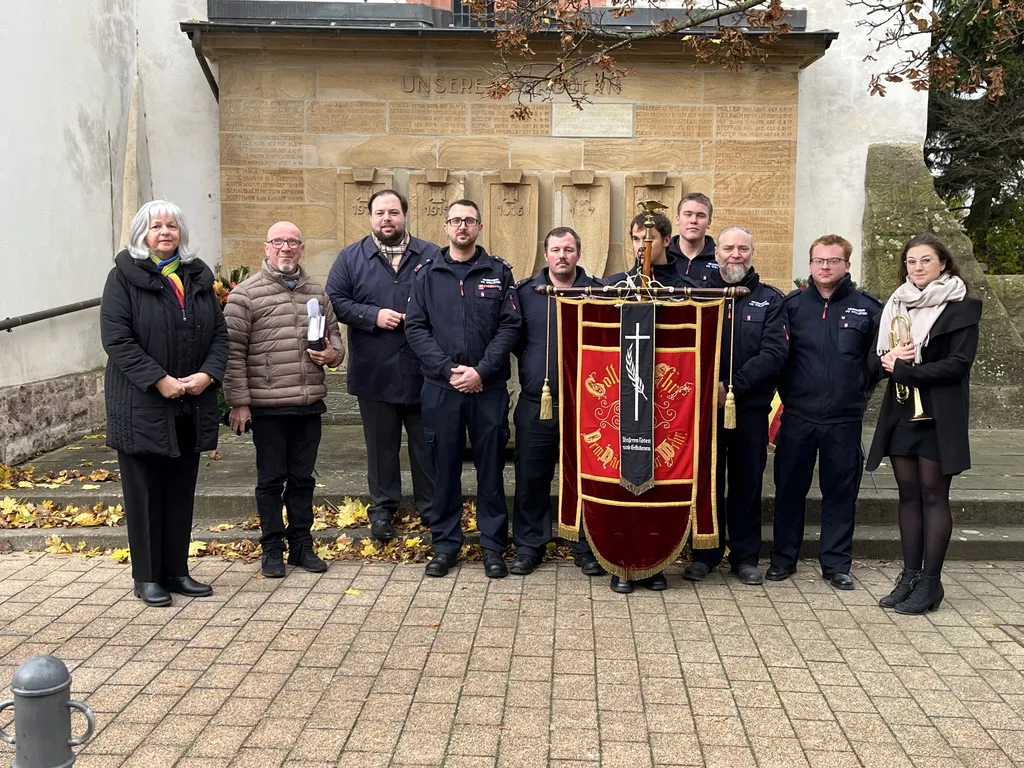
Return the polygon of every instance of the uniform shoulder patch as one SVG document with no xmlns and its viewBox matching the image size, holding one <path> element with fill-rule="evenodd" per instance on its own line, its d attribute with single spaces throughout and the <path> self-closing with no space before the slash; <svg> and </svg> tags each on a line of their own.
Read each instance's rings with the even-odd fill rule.
<svg viewBox="0 0 1024 768">
<path fill-rule="evenodd" d="M 517 290 L 518 289 L 526 285 L 532 281 L 533 277 L 527 277 L 518 281 L 515 286 Z"/>
<path fill-rule="evenodd" d="M 880 305 L 884 305 L 885 302 L 876 296 L 864 290 L 860 290 L 860 293 L 872 300 L 876 302 Z"/>
<path fill-rule="evenodd" d="M 432 262 L 433 258 L 427 258 L 415 266 L 414 270 L 414 274 L 419 272 L 423 267 L 428 265 Z"/>
<path fill-rule="evenodd" d="M 493 259 L 503 265 L 509 272 L 513 272 L 513 268 L 510 263 L 499 256 L 492 256 Z"/>
</svg>

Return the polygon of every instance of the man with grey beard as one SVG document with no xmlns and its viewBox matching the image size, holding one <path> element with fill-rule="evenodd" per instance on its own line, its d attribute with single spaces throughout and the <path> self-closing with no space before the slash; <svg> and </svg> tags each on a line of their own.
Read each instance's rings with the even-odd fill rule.
<svg viewBox="0 0 1024 768">
<path fill-rule="evenodd" d="M 684 579 L 700 582 L 722 561 L 728 531 L 730 569 L 744 585 L 757 585 L 763 582 L 757 566 L 761 545 L 761 487 L 767 457 L 768 417 L 779 374 L 788 358 L 789 342 L 784 296 L 777 288 L 761 282 L 753 267 L 754 243 L 750 231 L 740 227 L 731 227 L 721 232 L 716 249 L 716 260 L 719 268 L 702 287 L 720 288 L 742 286 L 749 289 L 749 295 L 735 299 L 735 310 L 728 301 L 721 345 L 716 481 L 719 547 L 715 549 L 694 549 L 693 562 L 684 569 Z M 722 408 L 730 381 L 730 369 L 736 405 L 736 429 L 724 429 Z"/>
</svg>

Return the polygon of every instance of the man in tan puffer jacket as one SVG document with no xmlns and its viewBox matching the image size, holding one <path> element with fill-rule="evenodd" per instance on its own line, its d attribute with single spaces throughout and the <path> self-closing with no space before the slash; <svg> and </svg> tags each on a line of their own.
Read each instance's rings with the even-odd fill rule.
<svg viewBox="0 0 1024 768">
<path fill-rule="evenodd" d="M 341 362 L 344 352 L 334 310 L 322 286 L 306 274 L 299 264 L 305 249 L 300 229 L 290 222 L 278 222 L 269 229 L 265 246 L 266 257 L 259 271 L 231 290 L 225 310 L 229 339 L 229 359 L 224 384 L 225 401 L 231 406 L 230 425 L 239 435 L 251 422 L 257 462 L 256 502 L 261 524 L 262 570 L 265 577 L 278 578 L 285 576 L 283 552 L 287 540 L 289 563 L 319 574 L 328 567 L 313 551 L 311 529 L 313 520 L 314 468 L 320 440 L 326 388 L 324 366 L 334 366 Z M 315 298 L 326 321 L 321 352 L 311 348 L 307 338 L 308 321 L 307 301 Z M 288 512 L 287 530 L 282 517 L 282 501 Z"/>
</svg>

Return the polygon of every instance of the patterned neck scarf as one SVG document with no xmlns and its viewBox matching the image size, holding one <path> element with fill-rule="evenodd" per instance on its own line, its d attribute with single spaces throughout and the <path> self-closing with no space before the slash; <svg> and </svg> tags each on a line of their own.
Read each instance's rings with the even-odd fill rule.
<svg viewBox="0 0 1024 768">
<path fill-rule="evenodd" d="M 171 285 L 182 308 L 184 311 L 185 305 L 185 295 L 182 281 L 177 272 L 180 262 L 180 254 L 176 251 L 172 257 L 161 261 L 156 254 L 151 252 L 151 259 L 163 275 Z"/>
<path fill-rule="evenodd" d="M 392 245 L 383 244 L 376 236 L 371 233 L 374 242 L 378 250 L 385 260 L 389 262 L 392 268 L 397 272 L 410 240 L 410 236 L 407 230 L 403 238 L 399 243 Z"/>
</svg>

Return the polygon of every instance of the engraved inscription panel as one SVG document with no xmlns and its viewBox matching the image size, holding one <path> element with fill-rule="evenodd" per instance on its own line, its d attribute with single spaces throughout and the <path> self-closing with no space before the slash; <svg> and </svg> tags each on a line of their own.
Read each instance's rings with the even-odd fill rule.
<svg viewBox="0 0 1024 768">
<path fill-rule="evenodd" d="M 759 249 L 761 242 L 791 243 L 793 238 L 793 225 L 794 213 L 791 208 L 732 208 L 724 207 L 715 207 L 714 220 L 715 230 L 719 232 L 731 226 L 742 226 L 751 230 Z"/>
<path fill-rule="evenodd" d="M 335 102 L 331 101 L 312 101 L 307 104 L 306 118 L 307 122 L 306 130 L 310 133 L 384 133 L 386 128 L 386 105 L 380 102 L 358 101 Z"/>
<path fill-rule="evenodd" d="M 570 174 L 556 174 L 554 182 L 554 206 L 553 227 L 564 226 L 571 227 L 581 236 L 581 266 L 592 276 L 603 276 L 608 258 L 610 227 L 611 183 L 608 177 L 595 177 L 593 185 L 573 185 Z"/>
<path fill-rule="evenodd" d="M 413 172 L 409 178 L 409 215 L 408 228 L 411 234 L 422 239 L 442 245 L 446 245 L 448 240 L 444 230 L 444 213 L 448 204 L 465 197 L 465 176 L 461 174 L 449 174 L 444 183 L 429 183 L 424 172 Z"/>
<path fill-rule="evenodd" d="M 226 202 L 241 202 L 245 201 L 264 202 L 284 201 L 299 202 L 304 200 L 304 186 L 303 171 L 298 169 L 285 169 L 235 168 L 228 167 L 221 170 L 221 199 Z"/>
<path fill-rule="evenodd" d="M 248 203 L 223 203 L 222 208 L 222 229 L 225 237 L 264 237 L 271 226 L 278 221 L 285 220 L 293 222 L 300 228 L 305 238 L 327 238 L 334 237 L 336 233 L 336 216 L 333 206 L 310 204 Z"/>
<path fill-rule="evenodd" d="M 625 138 L 633 136 L 633 104 L 587 104 L 581 112 L 570 104 L 553 104 L 551 117 L 552 137 L 596 137 Z"/>
<path fill-rule="evenodd" d="M 376 191 L 393 186 L 393 174 L 389 172 L 376 171 L 373 175 L 372 181 L 357 181 L 352 172 L 340 172 L 337 179 L 338 241 L 341 246 L 347 245 L 367 235 L 370 227 L 368 207 L 369 198 Z"/>
<path fill-rule="evenodd" d="M 500 174 L 485 174 L 483 178 L 484 201 L 482 214 L 484 221 L 483 244 L 489 253 L 500 256 L 512 264 L 516 279 L 531 275 L 536 261 L 538 242 L 538 210 L 539 188 L 537 175 L 524 174 L 519 184 L 501 184 Z"/>
<path fill-rule="evenodd" d="M 654 136 L 693 138 L 712 137 L 714 122 L 714 107 L 689 106 L 636 105 L 636 133 L 637 137 Z"/>
<path fill-rule="evenodd" d="M 316 167 L 318 163 L 317 156 L 316 137 L 311 135 L 289 134 L 221 134 L 221 166 L 309 167 Z"/>
<path fill-rule="evenodd" d="M 792 106 L 730 106 L 717 108 L 716 127 L 716 138 L 774 138 L 783 139 L 796 138 L 797 126 L 796 108 Z"/>
<path fill-rule="evenodd" d="M 775 140 L 771 141 L 751 140 L 716 140 L 712 149 L 712 165 L 707 167 L 712 167 L 727 171 L 775 171 L 790 172 L 796 165 L 796 140 Z"/>
<path fill-rule="evenodd" d="M 499 135 L 538 135 L 547 136 L 551 129 L 551 110 L 550 105 L 531 106 L 531 117 L 526 120 L 519 120 L 511 116 L 515 105 L 502 103 L 496 104 L 475 104 L 470 104 L 470 129 L 472 134 Z"/>
<path fill-rule="evenodd" d="M 389 102 L 388 107 L 388 132 L 394 134 L 467 134 L 467 105 L 459 103 L 428 104 L 399 102 Z"/>
<path fill-rule="evenodd" d="M 304 105 L 302 101 L 292 101 L 249 99 L 223 99 L 220 103 L 220 126 L 222 131 L 269 132 L 302 132 L 304 128 Z"/>
<path fill-rule="evenodd" d="M 794 181 L 792 173 L 754 173 L 742 172 L 728 173 L 720 171 L 716 173 L 715 186 L 715 201 L 725 207 L 791 207 L 794 203 Z"/>
</svg>

